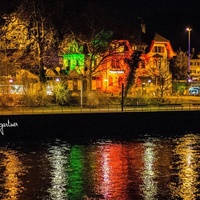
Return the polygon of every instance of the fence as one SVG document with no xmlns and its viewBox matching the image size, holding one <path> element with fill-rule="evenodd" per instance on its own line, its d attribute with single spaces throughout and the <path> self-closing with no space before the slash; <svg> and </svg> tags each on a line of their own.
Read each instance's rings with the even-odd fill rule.
<svg viewBox="0 0 200 200">
<path fill-rule="evenodd" d="M 64 106 L 40 107 L 12 107 L 0 108 L 0 115 L 27 115 L 32 114 L 30 115 L 37 114 L 63 114 L 84 113 L 103 113 L 124 112 L 154 112 L 175 111 L 200 111 L 200 103 L 185 103 L 181 104 L 163 104 L 149 105 L 145 104 L 141 105 L 125 105 L 122 107 L 123 106 L 119 104 L 111 105 L 102 105 L 98 107 L 77 107 Z"/>
</svg>

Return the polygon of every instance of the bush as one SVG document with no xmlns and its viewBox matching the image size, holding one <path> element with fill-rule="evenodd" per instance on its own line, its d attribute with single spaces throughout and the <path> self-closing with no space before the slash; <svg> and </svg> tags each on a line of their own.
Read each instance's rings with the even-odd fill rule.
<svg viewBox="0 0 200 200">
<path fill-rule="evenodd" d="M 144 104 L 146 105 L 155 104 L 156 101 L 157 103 L 157 98 L 150 98 L 146 96 L 137 96 L 139 97 L 131 98 L 127 98 L 126 100 L 126 104 L 137 105 L 144 105 Z"/>
<path fill-rule="evenodd" d="M 21 105 L 26 106 L 34 107 L 43 106 L 47 106 L 49 104 L 50 100 L 50 98 L 46 96 L 40 95 L 23 95 L 21 98 Z"/>
<path fill-rule="evenodd" d="M 54 87 L 54 95 L 55 103 L 57 103 L 59 105 L 70 105 L 71 97 L 71 93 L 68 89 L 67 85 L 63 82 L 61 82 L 57 83 Z"/>
<path fill-rule="evenodd" d="M 6 94 L 1 96 L 0 97 L 0 107 L 3 107 L 12 106 L 13 102 L 13 99 L 10 95 Z"/>
<path fill-rule="evenodd" d="M 91 91 L 92 92 L 87 92 L 86 95 L 86 99 L 85 106 L 91 107 L 95 107 L 99 106 L 99 94 Z"/>
</svg>

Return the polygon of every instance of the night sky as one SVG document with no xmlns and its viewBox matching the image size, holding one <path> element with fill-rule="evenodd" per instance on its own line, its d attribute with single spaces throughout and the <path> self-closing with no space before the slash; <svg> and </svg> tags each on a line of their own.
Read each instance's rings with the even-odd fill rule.
<svg viewBox="0 0 200 200">
<path fill-rule="evenodd" d="M 119 1 L 115 0 L 93 0 L 93 2 L 105 7 L 111 11 L 110 17 L 119 19 L 124 25 L 131 29 L 134 18 L 136 16 L 140 17 L 145 22 L 146 26 L 146 31 L 147 35 L 152 36 L 157 32 L 163 36 L 171 41 L 174 51 L 181 47 L 186 52 L 188 43 L 187 39 L 188 39 L 187 31 L 185 30 L 188 26 L 192 28 L 191 35 L 191 48 L 195 48 L 197 52 L 200 51 L 200 21 L 199 0 L 192 0 L 188 1 L 178 0 L 130 0 L 123 0 Z M 0 13 L 2 13 L 6 10 L 9 10 L 13 8 L 15 2 L 18 2 L 18 0 L 0 0 Z M 66 2 L 75 2 L 75 0 L 66 0 L 62 0 Z M 90 0 L 76 0 L 80 2 L 82 1 L 85 3 Z"/>
<path fill-rule="evenodd" d="M 191 37 L 191 48 L 200 49 L 200 9 L 199 11 L 200 5 L 200 1 L 198 0 L 182 1 L 184 0 L 137 0 L 139 1 L 131 0 L 124 0 L 118 3 L 114 3 L 114 0 L 109 0 L 110 4 L 116 6 L 116 8 L 122 8 L 126 15 L 123 16 L 128 19 L 132 13 L 134 13 L 143 19 L 146 24 L 146 28 L 147 34 L 151 35 L 156 32 L 160 34 L 171 41 L 173 47 L 176 51 L 180 46 L 183 50 L 187 50 L 188 41 L 188 37 L 186 27 L 192 28 Z"/>
</svg>

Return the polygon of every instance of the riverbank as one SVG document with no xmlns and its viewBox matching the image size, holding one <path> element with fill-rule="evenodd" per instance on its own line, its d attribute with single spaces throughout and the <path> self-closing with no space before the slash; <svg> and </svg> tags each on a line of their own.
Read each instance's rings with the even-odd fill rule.
<svg viewBox="0 0 200 200">
<path fill-rule="evenodd" d="M 115 138 L 120 137 L 131 138 L 143 135 L 162 135 L 164 136 L 176 134 L 185 134 L 186 132 L 197 133 L 200 131 L 200 111 L 170 111 L 166 112 L 129 112 L 107 113 L 76 113 L 72 114 L 32 115 L 12 115 L 0 116 L 0 136 L 1 140 L 6 139 L 11 139 L 15 138 L 18 139 L 22 138 L 31 139 L 37 138 L 64 137 L 70 139 L 77 139 L 84 140 L 84 138 L 109 138 L 113 137 Z"/>
</svg>

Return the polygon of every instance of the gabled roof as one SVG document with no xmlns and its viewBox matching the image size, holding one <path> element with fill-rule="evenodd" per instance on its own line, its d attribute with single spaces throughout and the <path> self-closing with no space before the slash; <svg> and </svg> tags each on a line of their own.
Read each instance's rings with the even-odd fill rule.
<svg viewBox="0 0 200 200">
<path fill-rule="evenodd" d="M 161 43 L 165 45 L 165 46 L 168 51 L 168 58 L 171 58 L 176 55 L 176 54 L 173 49 L 169 40 L 160 35 L 161 34 L 156 33 L 152 42 L 151 43 L 150 47 L 148 51 L 149 52 L 151 51 L 156 43 L 161 44 Z"/>
<path fill-rule="evenodd" d="M 70 77 L 79 77 L 80 75 L 74 68 L 69 74 Z"/>
<path fill-rule="evenodd" d="M 23 69 L 17 69 L 16 72 L 16 79 L 19 80 L 20 80 L 25 77 L 28 78 L 28 79 L 34 81 L 32 80 L 39 81 L 39 77 L 36 75 L 27 70 Z"/>
<path fill-rule="evenodd" d="M 116 45 L 114 47 L 117 51 L 118 47 L 121 47 L 119 46 L 123 47 L 122 46 L 125 47 L 127 47 L 124 49 L 128 49 L 124 51 L 127 51 L 132 52 L 132 49 L 129 41 L 127 40 L 113 40 L 111 43 L 111 45 Z"/>
<path fill-rule="evenodd" d="M 165 42 L 169 42 L 169 40 L 168 40 L 159 34 L 157 32 L 154 37 L 154 41 Z"/>
<path fill-rule="evenodd" d="M 47 69 L 46 72 L 46 76 L 55 76 L 60 74 L 55 70 L 51 69 Z"/>
</svg>

